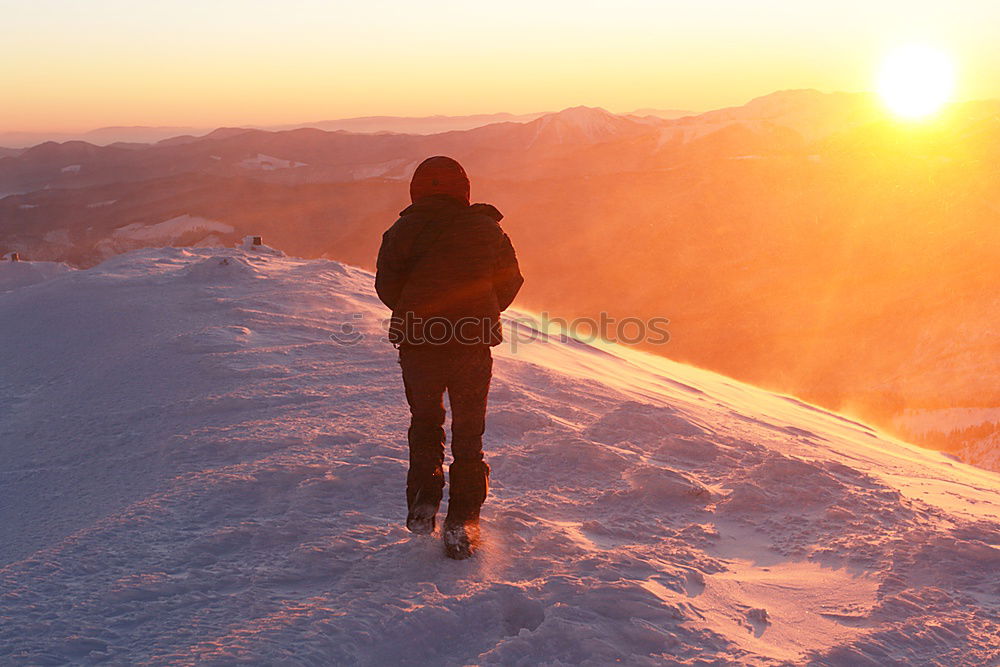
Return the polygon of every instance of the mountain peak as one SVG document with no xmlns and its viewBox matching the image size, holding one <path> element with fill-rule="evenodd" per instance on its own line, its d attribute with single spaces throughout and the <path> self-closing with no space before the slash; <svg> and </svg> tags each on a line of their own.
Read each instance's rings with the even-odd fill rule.
<svg viewBox="0 0 1000 667">
<path fill-rule="evenodd" d="M 646 126 L 623 116 L 617 115 L 598 107 L 576 106 L 543 116 L 527 124 L 536 131 L 536 142 L 573 144 L 594 142 L 616 137 L 627 136 Z"/>
<path fill-rule="evenodd" d="M 568 107 L 550 115 L 566 118 L 581 118 L 599 116 L 606 117 L 615 115 L 601 107 L 593 107 L 582 105 L 572 107 Z"/>
</svg>

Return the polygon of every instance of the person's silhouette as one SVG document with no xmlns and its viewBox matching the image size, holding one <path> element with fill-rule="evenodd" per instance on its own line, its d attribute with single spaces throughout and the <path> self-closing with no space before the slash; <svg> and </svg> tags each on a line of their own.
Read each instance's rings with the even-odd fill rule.
<svg viewBox="0 0 1000 667">
<path fill-rule="evenodd" d="M 393 310 L 388 339 L 398 347 L 405 392 L 411 414 L 408 436 L 410 461 L 406 489 L 408 511 L 407 528 L 416 533 L 431 534 L 444 488 L 444 394 L 447 390 L 452 412 L 452 454 L 448 510 L 442 534 L 448 554 L 458 559 L 470 556 L 477 546 L 480 508 L 487 495 L 490 468 L 483 458 L 482 445 L 489 385 L 492 373 L 491 347 L 502 342 L 500 313 L 509 306 L 523 283 L 512 244 L 499 225 L 502 215 L 490 204 L 470 204 L 470 183 L 462 166 L 450 157 L 435 156 L 420 163 L 410 182 L 411 205 L 400 213 L 400 218 L 384 233 L 377 261 L 376 289 L 382 302 Z"/>
</svg>

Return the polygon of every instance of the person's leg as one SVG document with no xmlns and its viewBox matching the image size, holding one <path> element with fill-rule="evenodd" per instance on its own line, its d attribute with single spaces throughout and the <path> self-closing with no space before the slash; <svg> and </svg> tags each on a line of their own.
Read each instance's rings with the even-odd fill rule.
<svg viewBox="0 0 1000 667">
<path fill-rule="evenodd" d="M 490 347 L 458 348 L 451 357 L 448 370 L 448 391 L 452 414 L 452 451 L 454 460 L 450 468 L 449 506 L 446 524 L 478 520 L 480 509 L 488 493 L 489 465 L 483 460 L 482 437 L 484 432 L 488 393 L 492 372 L 492 359 Z"/>
<path fill-rule="evenodd" d="M 411 414 L 410 426 L 408 430 L 409 464 L 406 493 L 408 512 L 412 515 L 416 506 L 432 507 L 431 518 L 436 512 L 442 497 L 444 482 L 443 468 L 445 432 L 443 426 L 445 418 L 443 395 L 446 388 L 447 375 L 438 349 L 400 348 L 399 362 L 401 367 L 406 396 Z"/>
</svg>

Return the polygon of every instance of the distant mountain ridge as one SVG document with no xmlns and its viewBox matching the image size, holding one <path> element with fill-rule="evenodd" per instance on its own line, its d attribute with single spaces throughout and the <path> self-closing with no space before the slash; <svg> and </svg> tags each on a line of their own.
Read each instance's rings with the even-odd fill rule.
<svg viewBox="0 0 1000 667">
<path fill-rule="evenodd" d="M 523 114 L 500 113 L 457 116 L 438 115 L 418 117 L 396 116 L 369 116 L 312 122 L 270 125 L 250 125 L 245 128 L 273 131 L 313 128 L 329 131 L 346 131 L 358 133 L 376 133 L 383 132 L 409 134 L 428 134 L 456 130 L 464 130 L 499 122 L 527 122 L 541 116 L 546 112 Z M 85 141 L 96 145 L 105 146 L 117 143 L 155 143 L 181 136 L 206 136 L 214 131 L 209 127 L 183 126 L 112 126 L 79 132 L 0 132 L 0 146 L 8 146 L 12 148 L 0 148 L 0 158 L 4 155 L 3 151 L 24 148 L 47 142 Z"/>
<path fill-rule="evenodd" d="M 441 132 L 470 129 L 500 122 L 528 122 L 545 115 L 546 111 L 526 114 L 500 113 L 463 115 L 459 116 L 439 115 L 416 117 L 394 116 L 371 116 L 293 124 L 270 126 L 260 129 L 283 130 L 306 128 L 314 128 L 329 131 L 345 131 L 359 133 L 371 133 L 386 132 L 406 134 L 433 134 Z"/>
<path fill-rule="evenodd" d="M 367 116 L 310 122 L 266 125 L 251 125 L 246 128 L 276 131 L 308 128 L 359 133 L 433 134 L 442 132 L 471 129 L 495 123 L 508 122 L 527 123 L 551 112 L 538 112 L 518 114 L 502 112 L 485 114 L 413 116 Z M 0 132 L 0 158 L 15 153 L 19 150 L 50 141 L 58 142 L 81 141 L 103 146 L 117 144 L 156 143 L 182 136 L 201 137 L 211 133 L 213 128 L 190 126 L 109 126 L 81 132 Z M 645 108 L 621 114 L 625 116 L 671 118 L 693 115 L 694 111 Z"/>
<path fill-rule="evenodd" d="M 101 146 L 86 141 L 46 142 L 0 157 L 0 196 L 56 188 L 73 188 L 194 171 L 231 176 L 242 171 L 232 166 L 260 153 L 310 166 L 294 175 L 301 182 L 340 182 L 373 177 L 403 178 L 405 169 L 428 152 L 451 152 L 457 157 L 498 151 L 518 163 L 523 175 L 545 172 L 552 158 L 562 162 L 566 148 L 632 140 L 629 154 L 616 157 L 643 169 L 657 152 L 701 139 L 724 130 L 751 150 L 759 143 L 784 151 L 794 144 L 816 140 L 864 121 L 872 112 L 869 95 L 825 94 L 814 91 L 785 91 L 758 98 L 743 106 L 675 118 L 614 114 L 603 109 L 579 106 L 548 114 L 513 117 L 508 114 L 470 117 L 429 117 L 435 124 L 506 119 L 467 129 L 450 130 L 434 134 L 362 133 L 305 127 L 275 131 L 242 127 L 220 128 L 201 134 L 184 134 L 163 138 L 152 144 L 119 143 Z M 528 154 L 548 146 L 558 156 Z M 267 177 L 287 181 L 289 174 L 273 174 Z M 519 159 L 512 151 L 526 151 Z"/>
</svg>

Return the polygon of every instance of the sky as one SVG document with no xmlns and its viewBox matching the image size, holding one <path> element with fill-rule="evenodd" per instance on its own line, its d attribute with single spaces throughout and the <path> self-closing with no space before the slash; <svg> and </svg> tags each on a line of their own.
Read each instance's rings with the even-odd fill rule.
<svg viewBox="0 0 1000 667">
<path fill-rule="evenodd" d="M 907 43 L 928 44 L 952 54 L 958 74 L 957 99 L 1000 98 L 1000 54 L 994 36 L 1000 21 L 1000 1 L 842 0 L 838 2 L 755 0 L 650 1 L 526 0 L 463 1 L 317 0 L 173 0 L 155 3 L 131 0 L 0 0 L 0 86 L 5 98 L 0 108 L 0 131 L 82 130 L 111 125 L 209 126 L 296 123 L 368 115 L 416 115 L 551 111 L 582 104 L 624 113 L 640 108 L 703 110 L 739 104 L 776 90 L 800 88 L 852 91 L 872 90 L 880 62 L 893 47 Z"/>
</svg>

